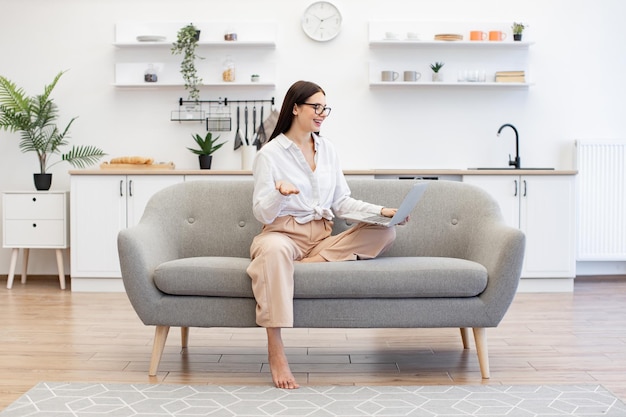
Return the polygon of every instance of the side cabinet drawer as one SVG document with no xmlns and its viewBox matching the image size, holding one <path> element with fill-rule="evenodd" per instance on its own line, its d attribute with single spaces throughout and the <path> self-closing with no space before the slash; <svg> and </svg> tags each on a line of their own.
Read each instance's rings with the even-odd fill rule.
<svg viewBox="0 0 626 417">
<path fill-rule="evenodd" d="M 66 233 L 63 220 L 6 220 L 4 234 L 4 247 L 64 247 L 66 244 Z"/>
<path fill-rule="evenodd" d="M 64 194 L 36 194 L 4 194 L 4 201 L 5 219 L 64 219 L 65 213 Z"/>
</svg>

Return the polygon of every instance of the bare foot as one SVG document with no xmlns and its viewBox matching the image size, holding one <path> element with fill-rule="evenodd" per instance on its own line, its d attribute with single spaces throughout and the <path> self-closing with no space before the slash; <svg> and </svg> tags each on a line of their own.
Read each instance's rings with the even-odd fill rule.
<svg viewBox="0 0 626 417">
<path fill-rule="evenodd" d="M 268 342 L 268 358 L 273 381 L 277 388 L 288 389 L 295 389 L 299 388 L 299 384 L 296 381 L 290 369 L 287 358 L 285 354 L 281 336 L 281 328 L 267 328 Z"/>
</svg>

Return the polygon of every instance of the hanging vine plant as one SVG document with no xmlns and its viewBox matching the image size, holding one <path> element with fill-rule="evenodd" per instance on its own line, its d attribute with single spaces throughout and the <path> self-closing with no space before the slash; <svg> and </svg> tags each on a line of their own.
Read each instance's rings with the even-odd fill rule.
<svg viewBox="0 0 626 417">
<path fill-rule="evenodd" d="M 197 86 L 202 83 L 202 79 L 198 76 L 195 64 L 196 58 L 201 59 L 205 58 L 196 55 L 196 49 L 200 36 L 200 31 L 191 23 L 181 28 L 180 28 L 177 34 L 177 40 L 173 44 L 171 51 L 174 55 L 182 54 L 183 58 L 180 69 L 185 85 L 185 89 L 188 90 L 188 99 L 197 101 L 200 97 L 200 92 Z"/>
</svg>

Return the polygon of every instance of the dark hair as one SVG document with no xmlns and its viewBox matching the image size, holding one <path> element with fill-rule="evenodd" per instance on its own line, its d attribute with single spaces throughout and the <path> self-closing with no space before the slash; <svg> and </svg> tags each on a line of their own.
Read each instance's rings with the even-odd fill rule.
<svg viewBox="0 0 626 417">
<path fill-rule="evenodd" d="M 290 87 L 285 96 L 277 122 L 276 126 L 268 141 L 270 141 L 279 135 L 288 131 L 291 126 L 293 119 L 293 111 L 294 105 L 303 103 L 311 96 L 319 92 L 325 94 L 324 90 L 318 85 L 314 83 L 306 81 L 297 81 Z"/>
</svg>

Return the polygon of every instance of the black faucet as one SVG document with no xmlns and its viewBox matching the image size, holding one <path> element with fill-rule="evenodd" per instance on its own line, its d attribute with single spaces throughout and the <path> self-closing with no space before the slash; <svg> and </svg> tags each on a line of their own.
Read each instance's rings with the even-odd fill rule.
<svg viewBox="0 0 626 417">
<path fill-rule="evenodd" d="M 498 129 L 497 133 L 499 137 L 503 128 L 508 127 L 512 128 L 515 133 L 516 149 L 516 156 L 514 160 L 512 160 L 510 154 L 509 155 L 509 165 L 515 167 L 515 169 L 520 169 L 521 165 L 520 163 L 519 148 L 519 137 L 517 129 L 511 124 L 506 123 L 508 124 L 504 124 Z"/>
</svg>

